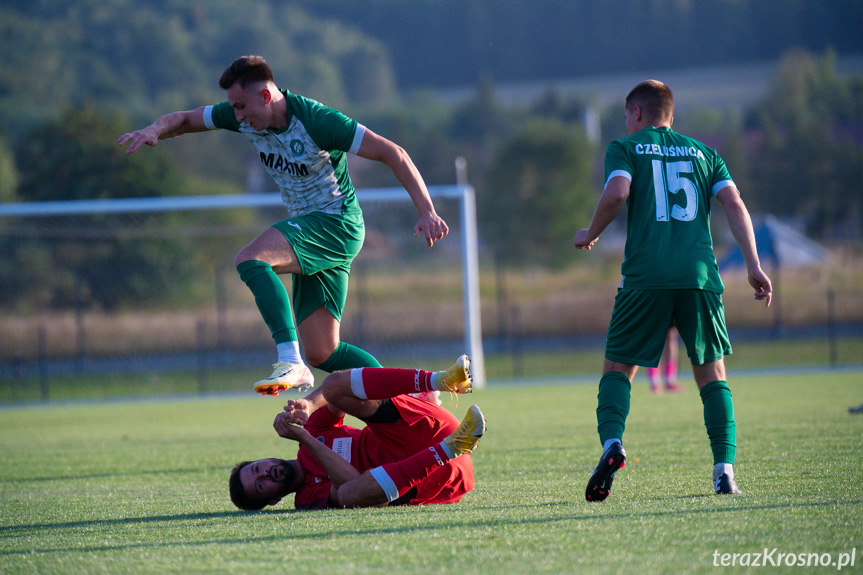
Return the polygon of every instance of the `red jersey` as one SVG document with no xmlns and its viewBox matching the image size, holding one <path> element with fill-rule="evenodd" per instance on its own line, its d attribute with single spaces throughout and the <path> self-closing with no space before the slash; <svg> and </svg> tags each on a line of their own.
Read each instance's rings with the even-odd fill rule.
<svg viewBox="0 0 863 575">
<path fill-rule="evenodd" d="M 401 460 L 442 440 L 458 427 L 459 421 L 448 411 L 432 403 L 409 396 L 398 396 L 391 400 L 402 418 L 391 423 L 370 422 L 362 429 L 344 425 L 344 418 L 336 418 L 327 407 L 316 410 L 309 418 L 305 426 L 309 433 L 342 457 L 361 473 L 378 466 Z M 417 493 L 407 504 L 455 503 L 474 487 L 474 479 L 470 455 L 466 453 L 436 470 L 417 485 Z M 331 481 L 323 467 L 305 447 L 299 446 L 297 459 L 305 474 L 304 484 L 295 493 L 295 508 L 300 509 L 321 509 L 329 507 Z"/>
</svg>

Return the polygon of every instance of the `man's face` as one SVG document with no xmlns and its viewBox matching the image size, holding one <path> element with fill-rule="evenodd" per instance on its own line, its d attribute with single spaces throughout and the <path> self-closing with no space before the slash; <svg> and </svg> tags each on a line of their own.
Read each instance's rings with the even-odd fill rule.
<svg viewBox="0 0 863 575">
<path fill-rule="evenodd" d="M 239 83 L 235 83 L 226 92 L 227 98 L 234 110 L 237 121 L 247 123 L 258 132 L 270 128 L 271 118 L 271 110 L 269 105 L 272 100 L 269 89 L 265 83 L 261 83 L 248 85 L 245 89 L 240 87 Z"/>
<path fill-rule="evenodd" d="M 287 494 L 295 490 L 294 482 L 295 474 L 291 462 L 279 459 L 271 458 L 255 461 L 248 464 L 240 470 L 239 477 L 244 489 L 248 495 L 260 499 L 265 500 L 270 504 L 274 504 Z"/>
</svg>

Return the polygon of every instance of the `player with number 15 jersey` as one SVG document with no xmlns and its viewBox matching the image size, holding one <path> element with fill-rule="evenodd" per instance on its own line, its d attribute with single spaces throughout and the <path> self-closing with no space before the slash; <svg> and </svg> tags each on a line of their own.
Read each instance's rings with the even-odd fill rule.
<svg viewBox="0 0 863 575">
<path fill-rule="evenodd" d="M 718 494 L 740 493 L 733 476 L 736 453 L 736 424 L 731 393 L 726 380 L 724 357 L 732 352 L 725 322 L 721 280 L 713 250 L 710 228 L 710 207 L 713 197 L 721 207 L 745 260 L 749 285 L 755 289 L 755 299 L 770 303 L 773 286 L 760 265 L 750 215 L 719 154 L 701 143 L 673 131 L 674 105 L 672 92 L 664 83 L 651 79 L 637 84 L 626 97 L 624 115 L 629 136 L 611 143 L 606 151 L 605 166 L 606 183 L 588 228 L 579 229 L 572 238 L 575 248 L 590 250 L 604 230 L 627 205 L 627 232 L 621 280 L 609 324 L 596 412 L 602 454 L 598 466 L 588 480 L 585 496 L 588 501 L 603 501 L 609 494 L 616 473 L 626 465 L 623 438 L 630 405 L 632 383 L 639 366 L 657 367 L 671 322 L 677 328 L 693 367 L 693 375 L 703 403 L 704 421 L 714 458 L 713 487 Z"/>
<path fill-rule="evenodd" d="M 710 200 L 721 189 L 734 184 L 722 159 L 715 150 L 696 140 L 673 131 L 670 127 L 651 127 L 611 143 L 607 149 L 605 160 L 606 181 L 617 176 L 623 176 L 630 180 L 630 194 L 627 201 L 627 237 L 621 269 L 622 277 L 620 287 L 645 290 L 666 289 L 701 289 L 721 293 L 724 287 L 719 275 L 710 232 Z"/>
</svg>

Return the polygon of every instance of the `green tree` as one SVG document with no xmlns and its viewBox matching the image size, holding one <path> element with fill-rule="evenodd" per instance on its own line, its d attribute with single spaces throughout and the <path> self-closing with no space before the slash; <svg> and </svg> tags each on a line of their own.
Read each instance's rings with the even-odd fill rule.
<svg viewBox="0 0 863 575">
<path fill-rule="evenodd" d="M 9 1 L 0 6 L 0 57 L 5 64 L 0 68 L 0 130 L 12 130 L 17 136 L 31 129 L 35 122 L 56 118 L 56 110 L 92 104 L 123 111 L 137 124 L 165 112 L 213 103 L 223 96 L 216 83 L 223 69 L 235 58 L 244 54 L 262 54 L 271 63 L 279 85 L 340 108 L 349 102 L 388 102 L 395 98 L 395 77 L 387 48 L 379 42 L 352 28 L 320 16 L 321 12 L 270 0 L 247 0 L 240 5 L 230 0 L 210 0 L 202 4 L 179 0 L 152 0 L 144 3 L 131 0 L 37 0 L 33 2 Z"/>
<path fill-rule="evenodd" d="M 496 137 L 504 127 L 505 117 L 505 110 L 497 100 L 494 84 L 491 78 L 483 75 L 478 81 L 474 97 L 469 100 L 455 110 L 451 132 L 453 136 L 461 140 L 475 143 L 479 145 L 486 145 Z"/>
<path fill-rule="evenodd" d="M 12 202 L 17 200 L 17 191 L 19 183 L 19 174 L 14 161 L 14 154 L 4 138 L 0 138 L 0 202 Z"/>
<path fill-rule="evenodd" d="M 742 120 L 736 111 L 731 111 L 724 114 L 722 127 L 720 132 L 721 136 L 721 154 L 738 188 L 744 196 L 748 198 L 748 194 L 752 192 L 751 161 L 745 146 L 745 137 Z"/>
<path fill-rule="evenodd" d="M 836 54 L 829 50 L 820 60 L 805 50 L 794 50 L 784 55 L 780 62 L 776 75 L 771 84 L 762 109 L 763 116 L 779 124 L 787 126 L 806 126 L 812 124 L 829 124 L 835 121 L 848 119 L 848 111 L 852 109 L 850 84 L 836 72 Z"/>
<path fill-rule="evenodd" d="M 530 121 L 496 152 L 488 177 L 489 184 L 478 193 L 478 214 L 480 228 L 485 241 L 499 249 L 505 261 L 559 265 L 571 260 L 572 251 L 571 240 L 578 224 L 589 220 L 597 198 L 593 182 L 594 151 L 580 128 L 546 120 Z"/>
<path fill-rule="evenodd" d="M 63 113 L 59 120 L 46 123 L 22 139 L 17 149 L 17 156 L 21 177 L 19 196 L 26 201 L 39 201 L 73 199 L 100 199 L 116 197 L 148 197 L 182 195 L 182 176 L 164 149 L 159 147 L 128 158 L 117 144 L 117 138 L 130 128 L 119 115 L 107 115 L 93 105 L 81 109 L 70 109 Z"/>
<path fill-rule="evenodd" d="M 863 91 L 857 88 L 861 79 L 844 79 L 836 73 L 834 56 L 831 52 L 819 59 L 805 52 L 795 50 L 784 57 L 768 94 L 757 115 L 758 127 L 764 136 L 764 143 L 756 152 L 756 157 L 751 163 L 751 176 L 758 194 L 754 205 L 761 211 L 787 216 L 802 216 L 810 233 L 827 238 L 837 235 L 859 237 L 863 213 L 863 187 L 861 183 L 860 169 L 863 164 L 863 148 L 851 138 L 844 136 L 843 128 L 858 125 L 861 119 L 857 114 L 863 107 Z"/>
<path fill-rule="evenodd" d="M 40 217 L 14 220 L 1 236 L 4 264 L 0 274 L 0 288 L 7 304 L 16 304 L 24 295 L 30 304 L 42 307 L 69 307 L 83 303 L 111 309 L 157 301 L 184 288 L 196 272 L 194 264 L 195 246 L 190 242 L 166 238 L 143 230 L 165 229 L 164 237 L 185 225 L 184 215 L 175 213 L 137 215 L 133 223 L 118 229 L 113 215 L 103 214 L 61 217 Z M 153 150 L 135 157 L 127 157 L 116 143 L 117 136 L 127 128 L 117 117 L 107 117 L 93 108 L 66 111 L 58 122 L 47 124 L 23 140 L 17 154 L 21 171 L 20 198 L 31 201 L 179 195 L 185 182 L 166 154 Z"/>
</svg>

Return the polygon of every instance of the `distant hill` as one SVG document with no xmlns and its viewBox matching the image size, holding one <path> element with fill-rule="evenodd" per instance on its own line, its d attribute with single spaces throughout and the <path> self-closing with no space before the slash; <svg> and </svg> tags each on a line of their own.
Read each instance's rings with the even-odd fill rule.
<svg viewBox="0 0 863 575">
<path fill-rule="evenodd" d="M 484 75 L 501 84 L 608 74 L 619 75 L 633 71 L 686 69 L 703 66 L 716 67 L 775 61 L 788 49 L 799 48 L 818 54 L 832 48 L 838 55 L 863 54 L 863 3 L 859 0 L 618 0 L 609 3 L 592 0 L 437 0 L 428 3 L 415 0 L 372 0 L 352 3 L 341 0 L 299 0 L 299 4 L 318 16 L 335 19 L 365 35 L 377 39 L 389 49 L 400 89 L 448 88 L 471 84 Z"/>
<path fill-rule="evenodd" d="M 503 82 L 495 84 L 495 96 L 503 103 L 529 103 L 535 101 L 552 91 L 564 97 L 580 97 L 601 106 L 613 105 L 622 102 L 626 94 L 637 82 L 651 78 L 661 80 L 671 87 L 675 96 L 675 104 L 678 111 L 696 107 L 709 107 L 717 109 L 733 108 L 742 110 L 754 104 L 766 94 L 769 83 L 774 77 L 778 61 L 749 64 L 693 67 L 682 69 L 652 69 L 615 74 L 586 75 L 570 79 L 554 79 L 519 82 Z M 863 76 L 863 53 L 856 55 L 838 57 L 836 69 L 839 74 Z M 473 84 L 449 89 L 434 90 L 435 94 L 449 102 L 462 101 L 475 95 L 477 87 Z"/>
</svg>

